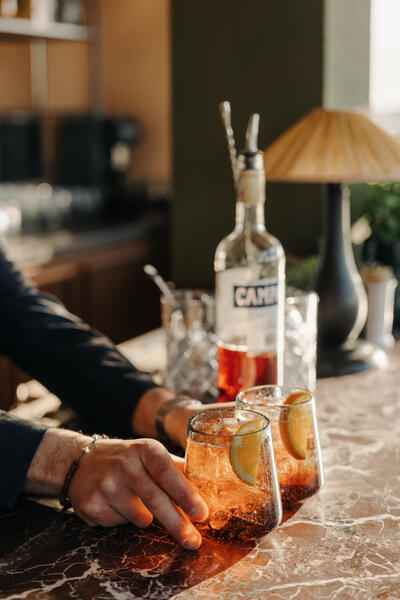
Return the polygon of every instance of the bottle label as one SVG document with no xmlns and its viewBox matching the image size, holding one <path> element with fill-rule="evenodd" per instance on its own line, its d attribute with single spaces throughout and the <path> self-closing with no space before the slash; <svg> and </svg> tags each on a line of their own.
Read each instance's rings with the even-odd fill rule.
<svg viewBox="0 0 400 600">
<path fill-rule="evenodd" d="M 261 283 L 243 286 L 233 285 L 233 299 L 234 307 L 241 308 L 245 307 L 246 308 L 269 307 L 277 305 L 278 299 L 278 283 L 276 279 L 272 282 L 268 283 Z"/>
<path fill-rule="evenodd" d="M 277 277 L 259 280 L 252 280 L 252 268 L 240 267 L 218 273 L 217 282 L 217 331 L 220 343 L 232 346 L 243 346 L 247 351 L 259 354 L 276 350 L 278 342 L 278 325 L 279 317 L 278 308 L 281 292 Z"/>
</svg>

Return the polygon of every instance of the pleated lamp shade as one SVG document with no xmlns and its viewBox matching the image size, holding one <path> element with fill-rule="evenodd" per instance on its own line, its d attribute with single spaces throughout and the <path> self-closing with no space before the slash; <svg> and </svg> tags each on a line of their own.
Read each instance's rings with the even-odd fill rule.
<svg viewBox="0 0 400 600">
<path fill-rule="evenodd" d="M 310 183 L 343 183 L 400 180 L 400 144 L 364 116 L 356 112 L 332 111 L 317 108 L 308 113 L 279 137 L 265 150 L 264 158 L 267 181 Z"/>
</svg>

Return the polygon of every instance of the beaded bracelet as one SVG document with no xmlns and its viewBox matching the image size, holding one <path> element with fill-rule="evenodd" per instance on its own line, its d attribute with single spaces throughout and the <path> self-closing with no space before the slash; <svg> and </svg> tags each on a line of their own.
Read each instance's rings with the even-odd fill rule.
<svg viewBox="0 0 400 600">
<path fill-rule="evenodd" d="M 101 439 L 108 439 L 108 436 L 104 434 L 94 434 L 89 444 L 83 448 L 81 453 L 79 457 L 73 461 L 66 475 L 59 498 L 60 503 L 63 506 L 62 511 L 63 513 L 72 507 L 71 500 L 69 496 L 69 488 L 72 480 L 79 466 L 81 460 L 84 455 L 90 452 L 90 451 L 96 442 Z"/>
</svg>

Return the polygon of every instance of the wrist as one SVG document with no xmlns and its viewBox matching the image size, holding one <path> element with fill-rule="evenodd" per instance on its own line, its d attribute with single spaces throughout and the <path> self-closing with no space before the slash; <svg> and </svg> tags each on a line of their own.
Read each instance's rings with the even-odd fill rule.
<svg viewBox="0 0 400 600">
<path fill-rule="evenodd" d="M 141 397 L 133 414 L 131 425 L 133 433 L 142 437 L 157 437 L 156 424 L 156 417 L 159 410 L 163 403 L 175 397 L 175 394 L 165 388 L 159 387 L 151 389 Z"/>
<path fill-rule="evenodd" d="M 159 387 L 151 389 L 142 396 L 133 414 L 132 421 L 132 431 L 137 435 L 145 437 L 156 437 L 165 443 L 171 442 L 175 444 L 183 445 L 185 438 L 188 418 L 192 416 L 194 407 L 201 404 L 199 401 L 185 397 L 186 404 L 192 407 L 191 413 L 184 404 L 173 406 L 177 398 L 176 394 L 165 388 Z M 178 402 L 182 400 L 181 396 Z"/>
<path fill-rule="evenodd" d="M 91 438 L 91 442 L 83 448 L 80 454 L 77 458 L 73 460 L 65 477 L 59 498 L 60 503 L 63 507 L 63 512 L 73 507 L 72 506 L 69 489 L 75 474 L 79 467 L 81 461 L 84 455 L 89 453 L 97 441 L 104 439 L 108 439 L 108 436 L 104 434 L 94 434 Z"/>
<path fill-rule="evenodd" d="M 61 491 L 66 475 L 71 464 L 80 454 L 85 446 L 89 443 L 91 438 L 79 433 L 61 429 L 54 428 L 47 431 L 33 458 L 27 473 L 24 487 L 24 491 L 29 493 L 51 495 L 59 495 Z"/>
<path fill-rule="evenodd" d="M 188 419 L 193 414 L 193 409 L 201 407 L 201 402 L 197 400 L 182 396 L 177 398 L 178 403 L 167 412 L 163 420 L 163 428 L 167 439 L 169 438 L 175 445 L 183 445 L 183 439 L 186 435 Z"/>
</svg>

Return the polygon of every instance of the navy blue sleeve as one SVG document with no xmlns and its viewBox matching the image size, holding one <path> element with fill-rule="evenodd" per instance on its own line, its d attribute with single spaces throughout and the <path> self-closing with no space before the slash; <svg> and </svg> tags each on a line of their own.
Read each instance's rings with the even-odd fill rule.
<svg viewBox="0 0 400 600">
<path fill-rule="evenodd" d="M 72 315 L 55 298 L 39 292 L 6 258 L 0 249 L 0 353 L 7 356 L 31 376 L 37 379 L 62 400 L 67 403 L 96 431 L 116 435 L 131 435 L 130 422 L 135 407 L 140 397 L 148 390 L 156 386 L 149 376 L 137 370 L 116 348 L 109 340 Z"/>
<path fill-rule="evenodd" d="M 21 492 L 29 466 L 47 428 L 39 423 L 31 423 L 9 415 L 0 409 L 0 507 L 5 508 L 11 508 Z"/>
</svg>

